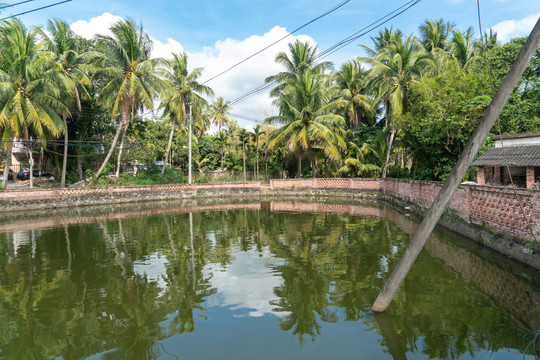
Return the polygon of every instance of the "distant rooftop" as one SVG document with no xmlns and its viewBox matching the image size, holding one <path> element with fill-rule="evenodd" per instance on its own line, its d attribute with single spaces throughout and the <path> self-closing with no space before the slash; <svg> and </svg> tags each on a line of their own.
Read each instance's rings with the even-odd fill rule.
<svg viewBox="0 0 540 360">
<path fill-rule="evenodd" d="M 504 147 L 496 147 L 492 148 L 471 164 L 474 166 L 504 166 L 507 162 L 509 166 L 523 166 L 521 167 L 531 166 L 535 167 L 540 166 L 540 145 L 506 146 L 506 142 Z"/>
</svg>

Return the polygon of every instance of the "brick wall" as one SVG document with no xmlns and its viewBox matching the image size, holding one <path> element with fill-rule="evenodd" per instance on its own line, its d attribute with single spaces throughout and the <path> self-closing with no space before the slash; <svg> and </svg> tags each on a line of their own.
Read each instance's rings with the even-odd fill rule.
<svg viewBox="0 0 540 360">
<path fill-rule="evenodd" d="M 32 208 L 39 209 L 59 207 L 153 200 L 179 199 L 193 197 L 211 197 L 246 196 L 254 193 L 258 194 L 261 187 L 259 182 L 248 182 L 244 183 L 188 184 L 83 188 L 65 189 L 7 190 L 0 192 L 0 211 L 23 210 Z M 473 186 L 461 185 L 451 200 L 449 206 L 458 216 L 470 223 L 488 226 L 492 229 L 527 240 L 533 239 L 526 221 L 523 216 L 518 202 L 512 189 L 503 187 Z M 334 189 L 334 193 L 340 189 L 348 189 L 356 191 L 380 192 L 402 201 L 413 203 L 426 208 L 431 205 L 443 185 L 439 182 L 417 181 L 390 179 L 360 179 L 323 178 L 319 179 L 300 179 L 270 180 L 270 190 L 315 189 L 319 195 L 324 195 L 324 189 Z M 516 190 L 536 238 L 540 238 L 540 191 L 534 190 L 520 189 Z"/>
<path fill-rule="evenodd" d="M 452 198 L 448 207 L 457 215 L 466 221 L 478 225 L 486 225 L 495 230 L 527 240 L 533 239 L 513 190 L 505 187 L 475 186 L 461 185 Z M 403 201 L 412 203 L 426 208 L 430 207 L 441 188 L 443 183 L 436 182 L 392 179 L 289 179 L 285 180 L 272 180 L 270 184 L 273 189 L 318 189 L 322 188 L 335 189 L 339 188 L 346 189 L 376 190 Z M 518 189 L 516 191 L 520 199 L 525 213 L 537 239 L 540 239 L 540 191 L 536 190 Z"/>
</svg>

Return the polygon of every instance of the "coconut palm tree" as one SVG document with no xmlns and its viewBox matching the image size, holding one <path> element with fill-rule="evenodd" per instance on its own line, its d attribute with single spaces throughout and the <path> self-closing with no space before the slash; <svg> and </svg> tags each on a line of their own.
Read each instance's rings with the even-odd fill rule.
<svg viewBox="0 0 540 360">
<path fill-rule="evenodd" d="M 95 177 L 100 176 L 114 151 L 121 134 L 122 136 L 118 158 L 116 174 L 119 175 L 124 139 L 131 119 L 139 107 L 143 106 L 149 109 L 153 109 L 153 99 L 162 87 L 162 82 L 156 75 L 156 67 L 159 63 L 158 59 L 151 59 L 150 54 L 152 46 L 152 42 L 141 26 L 137 26 L 130 20 L 121 20 L 111 26 L 112 36 L 99 35 L 98 39 L 103 51 L 106 55 L 106 62 L 102 63 L 100 69 L 96 75 L 104 80 L 105 84 L 99 96 L 100 103 L 107 108 L 111 109 L 111 114 L 114 119 L 119 113 L 121 117 L 111 147 Z"/>
<path fill-rule="evenodd" d="M 166 81 L 166 87 L 163 92 L 162 101 L 166 106 L 166 111 L 171 115 L 172 121 L 172 127 L 165 157 L 165 163 L 161 171 L 163 174 L 167 161 L 171 146 L 176 122 L 180 120 L 185 123 L 188 119 L 186 109 L 187 104 L 193 105 L 196 99 L 201 103 L 206 102 L 198 94 L 213 95 L 213 90 L 209 87 L 198 82 L 198 79 L 201 75 L 203 68 L 196 68 L 189 72 L 188 69 L 188 58 L 185 52 L 173 54 L 173 59 L 164 61 L 165 67 L 160 70 L 160 74 Z"/>
<path fill-rule="evenodd" d="M 288 82 L 286 91 L 278 98 L 282 105 L 279 116 L 267 118 L 271 121 L 279 121 L 285 124 L 271 133 L 268 148 L 273 149 L 283 144 L 287 143 L 291 151 L 301 149 L 309 154 L 314 179 L 317 174 L 315 155 L 316 148 L 321 150 L 329 160 L 338 160 L 340 156 L 340 150 L 345 148 L 345 142 L 340 133 L 345 124 L 344 117 L 330 113 L 346 105 L 343 100 L 336 100 L 330 101 L 325 85 L 324 79 L 319 75 L 308 70 L 300 74 L 297 74 L 294 82 Z"/>
<path fill-rule="evenodd" d="M 231 106 L 229 101 L 225 101 L 222 97 L 218 97 L 214 103 L 212 103 L 211 108 L 214 124 L 218 126 L 218 133 L 220 133 L 223 126 L 229 124 L 230 120 L 228 116 L 230 111 L 232 110 L 232 106 Z"/>
<path fill-rule="evenodd" d="M 79 54 L 79 52 L 76 34 L 71 30 L 68 23 L 62 20 L 56 19 L 54 20 L 49 20 L 47 28 L 52 37 L 49 37 L 45 32 L 40 31 L 44 38 L 45 44 L 48 50 L 56 54 L 56 58 L 57 70 L 67 86 L 65 90 L 67 94 L 65 103 L 66 102 L 72 113 L 75 106 L 80 113 L 81 109 L 81 94 L 88 94 L 86 87 L 91 85 L 90 79 L 87 73 L 91 68 L 87 62 L 97 53 L 89 52 Z M 65 182 L 67 163 L 68 143 L 67 116 L 64 114 L 62 118 L 65 130 L 64 133 L 64 152 L 61 179 L 61 187 L 65 187 Z"/>
<path fill-rule="evenodd" d="M 367 119 L 374 119 L 376 101 L 365 95 L 367 82 L 366 82 L 368 71 L 363 70 L 360 64 L 356 61 L 351 61 L 344 64 L 341 69 L 336 75 L 335 80 L 340 93 L 340 98 L 347 102 L 347 115 L 349 128 L 355 128 L 359 125 L 361 114 L 365 115 Z M 369 122 L 373 125 L 373 120 Z"/>
<path fill-rule="evenodd" d="M 245 129 L 243 128 L 238 130 L 237 135 L 242 145 L 243 163 L 243 181 L 246 182 L 246 161 L 245 146 L 247 142 L 248 142 L 250 138 L 250 133 Z"/>
<path fill-rule="evenodd" d="M 451 42 L 451 53 L 460 66 L 461 68 L 468 69 L 475 60 L 479 58 L 475 45 L 474 34 L 472 27 L 469 27 L 466 31 L 462 32 L 455 30 L 452 31 L 453 36 Z"/>
<path fill-rule="evenodd" d="M 289 43 L 289 56 L 286 52 L 281 52 L 275 57 L 275 62 L 285 67 L 285 70 L 275 75 L 265 78 L 265 83 L 275 82 L 278 84 L 271 92 L 271 96 L 275 97 L 279 97 L 280 93 L 285 89 L 285 86 L 288 81 L 294 80 L 296 74 L 309 70 L 313 73 L 322 74 L 326 70 L 330 70 L 334 67 L 331 62 L 325 61 L 317 62 L 317 47 L 309 44 L 309 42 L 302 42 L 297 40 L 293 43 Z"/>
<path fill-rule="evenodd" d="M 431 55 L 419 46 L 411 35 L 404 39 L 401 35 L 396 35 L 387 46 L 381 47 L 378 51 L 363 46 L 370 57 L 359 57 L 358 61 L 368 63 L 371 67 L 368 82 L 385 108 L 385 125 L 390 131 L 388 141 L 386 161 L 383 167 L 382 178 L 386 177 L 391 150 L 396 131 L 393 125 L 394 119 L 406 111 L 407 97 L 411 83 L 422 76 L 426 71 L 435 70 L 436 66 Z"/>
<path fill-rule="evenodd" d="M 262 135 L 266 134 L 266 132 L 262 130 L 261 125 L 259 124 L 253 129 L 253 133 L 252 135 L 255 140 L 256 146 L 256 158 L 255 175 L 257 180 L 258 180 L 259 174 L 259 140 Z"/>
<path fill-rule="evenodd" d="M 27 140 L 32 136 L 37 137 L 43 144 L 51 136 L 56 137 L 66 130 L 60 116 L 70 116 L 68 108 L 60 100 L 61 88 L 65 86 L 64 79 L 58 76 L 54 62 L 55 58 L 54 53 L 47 51 L 37 41 L 37 32 L 27 30 L 20 20 L 7 20 L 0 29 L 0 94 L 2 101 L 0 112 L 0 126 L 4 129 L 3 136 L 13 136 Z M 30 164 L 31 185 L 32 187 L 32 167 L 33 163 L 32 150 L 29 145 L 28 152 Z M 9 165 L 4 175 L 4 179 L 8 179 Z"/>
<path fill-rule="evenodd" d="M 437 49 L 441 49 L 447 52 L 450 48 L 450 42 L 449 38 L 452 31 L 456 25 L 452 22 L 445 22 L 442 18 L 435 21 L 427 20 L 419 26 L 420 37 L 420 41 L 422 45 L 426 51 L 431 52 Z"/>
</svg>

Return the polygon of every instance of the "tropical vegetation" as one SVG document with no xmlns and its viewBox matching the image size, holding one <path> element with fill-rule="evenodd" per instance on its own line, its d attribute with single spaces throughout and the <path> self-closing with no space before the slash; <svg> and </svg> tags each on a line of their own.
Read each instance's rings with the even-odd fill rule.
<svg viewBox="0 0 540 360">
<path fill-rule="evenodd" d="M 10 165 L 12 140 L 23 141 L 30 164 L 41 149 L 40 162 L 53 171 L 61 187 L 91 177 L 93 184 L 185 182 L 188 169 L 190 133 L 192 137 L 192 168 L 197 182 L 266 179 L 270 177 L 393 177 L 436 180 L 445 180 L 491 100 L 494 88 L 499 86 L 525 40 L 519 37 L 502 45 L 492 31 L 479 39 L 470 28 L 462 30 L 445 20 L 427 20 L 419 25 L 418 34 L 405 34 L 394 28 L 381 29 L 372 39 L 372 45 L 358 47 L 358 56 L 337 67 L 322 58 L 314 44 L 297 40 L 289 44 L 288 51 L 279 53 L 275 60 L 282 70 L 266 79 L 276 112 L 249 129 L 241 129 L 234 120 L 232 102 L 217 94 L 201 80 L 204 69 L 188 62 L 187 53 L 177 53 L 166 59 L 152 57 L 152 41 L 142 26 L 129 19 L 119 21 L 111 26 L 109 35 L 101 35 L 89 41 L 76 35 L 64 20 L 55 19 L 48 22 L 47 31 L 38 28 L 28 29 L 18 20 L 3 21 L 0 26 L 0 125 L 5 175 Z M 500 117 L 501 132 L 540 131 L 540 49 L 530 64 Z"/>
</svg>

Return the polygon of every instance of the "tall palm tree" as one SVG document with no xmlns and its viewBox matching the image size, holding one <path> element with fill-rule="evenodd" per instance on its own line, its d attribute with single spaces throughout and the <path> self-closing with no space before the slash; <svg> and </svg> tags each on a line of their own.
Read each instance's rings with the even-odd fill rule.
<svg viewBox="0 0 540 360">
<path fill-rule="evenodd" d="M 450 48 L 450 42 L 449 38 L 452 31 L 456 25 L 452 22 L 445 22 L 442 18 L 435 21 L 427 20 L 419 26 L 420 38 L 421 43 L 425 50 L 429 52 L 433 51 L 436 49 L 441 49 L 447 52 Z"/>
<path fill-rule="evenodd" d="M 466 31 L 462 32 L 455 30 L 452 31 L 453 36 L 451 42 L 451 53 L 460 66 L 460 67 L 465 69 L 469 68 L 474 61 L 479 58 L 475 45 L 474 34 L 472 27 L 469 27 Z"/>
<path fill-rule="evenodd" d="M 360 114 L 366 115 L 366 118 L 374 119 L 375 107 L 376 101 L 365 95 L 367 82 L 366 81 L 368 72 L 362 69 L 361 65 L 356 61 L 351 61 L 344 64 L 341 69 L 336 75 L 336 84 L 340 92 L 340 98 L 344 100 L 348 103 L 347 110 L 348 124 L 350 128 L 354 128 L 358 127 L 360 120 Z"/>
<path fill-rule="evenodd" d="M 345 106 L 344 100 L 336 100 L 330 101 L 325 86 L 325 82 L 322 77 L 308 70 L 301 74 L 297 74 L 294 82 L 287 83 L 287 91 L 280 96 L 279 101 L 283 104 L 279 116 L 267 118 L 271 121 L 278 121 L 287 124 L 275 130 L 270 135 L 270 140 L 267 145 L 270 150 L 287 143 L 291 151 L 301 149 L 309 154 L 314 179 L 317 175 L 316 164 L 314 150 L 318 149 L 322 150 L 326 157 L 332 160 L 338 160 L 340 156 L 340 148 L 345 148 L 345 142 L 340 133 L 346 123 L 342 116 L 333 114 L 330 112 Z"/>
<path fill-rule="evenodd" d="M 415 41 L 411 35 L 404 39 L 400 35 L 396 35 L 390 43 L 386 46 L 382 47 L 377 51 L 364 46 L 366 51 L 370 57 L 361 57 L 357 59 L 361 62 L 365 62 L 371 66 L 369 77 L 370 85 L 381 101 L 385 108 L 386 128 L 389 129 L 390 135 L 388 139 L 387 154 L 385 163 L 383 168 L 382 177 L 386 177 L 392 146 L 396 132 L 395 127 L 393 125 L 394 119 L 402 114 L 406 111 L 407 97 L 411 82 L 420 77 L 427 71 L 436 69 L 436 65 L 432 58 L 432 56 L 419 46 Z"/>
<path fill-rule="evenodd" d="M 162 94 L 163 101 L 166 105 L 167 112 L 172 115 L 172 127 L 165 157 L 165 163 L 161 171 L 163 173 L 167 162 L 172 142 L 176 121 L 181 120 L 184 122 L 189 121 L 186 110 L 187 104 L 191 104 L 192 108 L 196 98 L 200 104 L 205 101 L 198 94 L 213 95 L 213 90 L 209 87 L 198 82 L 198 79 L 201 75 L 203 68 L 196 68 L 189 72 L 188 69 L 188 58 L 185 52 L 174 54 L 172 60 L 164 60 L 165 67 L 159 72 L 166 81 L 166 87 Z"/>
<path fill-rule="evenodd" d="M 229 116 L 228 116 L 232 108 L 229 101 L 225 101 L 222 97 L 218 97 L 214 103 L 212 103 L 211 108 L 214 124 L 218 126 L 218 133 L 220 133 L 223 126 L 227 125 L 230 121 Z"/>
<path fill-rule="evenodd" d="M 38 44 L 36 31 L 29 32 L 19 20 L 7 20 L 0 29 L 0 93 L 2 101 L 0 112 L 0 125 L 3 129 L 4 136 L 12 136 L 28 140 L 32 136 L 36 136 L 43 144 L 51 136 L 56 137 L 66 130 L 60 116 L 70 116 L 68 108 L 60 100 L 61 88 L 65 86 L 64 79 L 58 76 L 54 62 L 55 54 L 45 50 L 42 45 Z M 31 180 L 32 178 L 32 149 L 28 146 L 28 153 L 30 164 Z M 9 168 L 4 173 L 4 179 L 7 179 Z"/>
<path fill-rule="evenodd" d="M 80 113 L 81 109 L 81 94 L 87 94 L 86 87 L 91 85 L 90 79 L 86 72 L 91 68 L 86 62 L 95 54 L 90 52 L 79 54 L 76 34 L 70 28 L 68 23 L 62 20 L 56 19 L 49 20 L 47 28 L 52 37 L 49 37 L 45 32 L 41 32 L 48 50 L 56 54 L 57 71 L 62 76 L 67 87 L 65 90 L 67 94 L 67 98 L 65 102 L 72 111 L 75 106 Z M 62 118 L 65 130 L 64 133 L 64 152 L 61 179 L 61 187 L 65 187 L 65 182 L 68 152 L 68 145 L 67 116 L 64 114 Z"/>
<path fill-rule="evenodd" d="M 245 183 L 247 179 L 246 176 L 246 161 L 245 146 L 247 142 L 248 142 L 250 138 L 250 134 L 248 133 L 246 129 L 243 128 L 238 130 L 237 135 L 242 145 L 243 163 L 243 180 Z"/>
<path fill-rule="evenodd" d="M 289 43 L 289 56 L 286 52 L 281 52 L 275 57 L 275 62 L 283 66 L 285 70 L 275 75 L 265 78 L 265 83 L 276 82 L 277 86 L 271 91 L 271 96 L 276 97 L 284 90 L 287 82 L 294 80 L 296 74 L 309 70 L 313 73 L 322 74 L 326 69 L 331 70 L 333 66 L 331 62 L 325 61 L 317 62 L 317 47 L 309 44 L 309 42 L 302 42 L 297 40 L 293 43 Z"/>
<path fill-rule="evenodd" d="M 254 129 L 252 135 L 255 140 L 256 144 L 256 161 L 255 172 L 256 180 L 258 180 L 259 174 L 259 140 L 262 135 L 266 134 L 266 132 L 262 130 L 261 126 L 259 123 Z"/>
<path fill-rule="evenodd" d="M 116 174 L 119 175 L 124 140 L 130 121 L 130 114 L 132 119 L 135 112 L 140 106 L 153 109 L 153 98 L 162 86 L 162 82 L 156 75 L 156 66 L 159 60 L 150 58 L 152 42 L 141 26 L 137 26 L 130 20 L 121 20 L 110 27 L 113 36 L 97 36 L 102 48 L 107 57 L 97 75 L 104 79 L 105 84 L 99 97 L 99 101 L 107 108 L 111 108 L 111 114 L 114 119 L 120 112 L 121 117 L 110 149 L 95 177 L 100 177 L 115 148 L 122 133 L 122 138 L 118 158 Z"/>
</svg>

